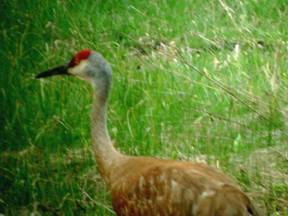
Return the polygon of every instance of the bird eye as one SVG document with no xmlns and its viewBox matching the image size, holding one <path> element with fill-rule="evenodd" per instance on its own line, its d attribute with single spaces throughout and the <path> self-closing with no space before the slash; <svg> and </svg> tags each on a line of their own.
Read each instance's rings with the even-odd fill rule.
<svg viewBox="0 0 288 216">
<path fill-rule="evenodd" d="M 91 54 L 91 50 L 87 49 L 83 50 L 77 53 L 72 59 L 69 64 L 69 67 L 73 67 L 79 64 L 82 60 L 86 60 L 90 55 Z"/>
</svg>

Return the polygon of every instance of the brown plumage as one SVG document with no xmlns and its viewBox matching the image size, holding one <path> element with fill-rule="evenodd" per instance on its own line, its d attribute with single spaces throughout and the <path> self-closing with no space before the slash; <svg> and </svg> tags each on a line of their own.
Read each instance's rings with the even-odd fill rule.
<svg viewBox="0 0 288 216">
<path fill-rule="evenodd" d="M 113 147 L 107 128 L 106 117 L 107 101 L 111 84 L 112 71 L 110 66 L 102 56 L 94 51 L 85 50 L 76 54 L 68 65 L 61 66 L 51 70 L 39 74 L 37 78 L 61 74 L 68 74 L 76 76 L 89 81 L 93 87 L 93 105 L 91 130 L 93 143 L 93 149 L 100 173 L 109 188 L 112 195 L 112 202 L 115 212 L 120 216 L 191 216 L 254 216 L 258 215 L 250 200 L 231 179 L 219 171 L 204 164 L 180 161 L 164 160 L 147 157 L 139 157 L 127 156 L 120 153 Z"/>
<path fill-rule="evenodd" d="M 180 161 L 166 160 L 144 157 L 128 157 L 122 156 L 115 165 L 110 168 L 111 172 L 105 174 L 109 177 L 107 182 L 111 191 L 113 207 L 118 215 L 181 215 L 209 216 L 213 215 L 226 216 L 232 216 L 257 215 L 256 211 L 247 196 L 227 177 L 217 170 L 203 164 Z"/>
</svg>

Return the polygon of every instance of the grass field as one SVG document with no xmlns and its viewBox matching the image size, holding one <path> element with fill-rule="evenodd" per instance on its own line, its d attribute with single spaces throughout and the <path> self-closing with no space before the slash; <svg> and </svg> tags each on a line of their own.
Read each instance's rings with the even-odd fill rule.
<svg viewBox="0 0 288 216">
<path fill-rule="evenodd" d="M 169 1 L 165 0 L 146 1 L 116 0 L 107 1 L 95 0 L 80 1 L 72 0 L 42 0 L 5 0 L 0 2 L 0 139 L 0 213 L 6 215 L 72 215 L 114 215 L 108 193 L 99 175 L 90 147 L 90 110 L 91 96 L 90 86 L 73 78 L 53 78 L 42 81 L 33 79 L 37 73 L 69 60 L 74 53 L 83 48 L 95 49 L 104 55 L 113 67 L 113 85 L 109 107 L 109 131 L 119 150 L 130 155 L 148 155 L 172 159 L 201 161 L 220 168 L 235 179 L 254 200 L 263 215 L 288 215 L 288 70 L 288 5 L 286 0 L 212 0 L 208 1 L 196 0 Z"/>
</svg>

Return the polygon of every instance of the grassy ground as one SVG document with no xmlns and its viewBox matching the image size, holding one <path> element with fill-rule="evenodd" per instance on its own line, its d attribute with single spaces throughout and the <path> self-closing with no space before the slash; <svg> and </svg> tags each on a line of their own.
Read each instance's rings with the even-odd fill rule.
<svg viewBox="0 0 288 216">
<path fill-rule="evenodd" d="M 287 137 L 288 115 L 287 64 L 288 52 L 288 6 L 285 0 L 263 0 L 243 1 L 225 0 L 141 1 L 117 0 L 109 1 L 91 0 L 83 1 L 69 0 L 63 1 L 5 0 L 0 3 L 0 114 L 0 151 L 0 213 L 10 215 L 113 215 L 109 195 L 99 175 L 90 149 L 89 116 L 91 99 L 89 86 L 72 78 L 54 78 L 44 81 L 34 80 L 34 74 L 69 60 L 72 54 L 83 48 L 90 48 L 101 52 L 111 63 L 114 70 L 114 80 L 109 109 L 109 127 L 111 135 L 122 152 L 135 155 L 152 155 L 164 158 L 199 160 L 218 167 L 235 179 L 255 201 L 264 215 L 288 215 L 288 141 Z"/>
</svg>

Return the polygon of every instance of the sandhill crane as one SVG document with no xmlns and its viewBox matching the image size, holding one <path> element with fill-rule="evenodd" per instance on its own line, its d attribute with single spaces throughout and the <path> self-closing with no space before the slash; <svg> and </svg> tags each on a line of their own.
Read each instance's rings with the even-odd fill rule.
<svg viewBox="0 0 288 216">
<path fill-rule="evenodd" d="M 204 164 L 180 161 L 169 160 L 165 160 L 149 157 L 144 157 L 128 156 L 120 153 L 113 146 L 107 128 L 107 101 L 111 85 L 112 77 L 112 70 L 108 62 L 98 53 L 94 51 L 86 49 L 79 52 L 75 55 L 69 63 L 43 72 L 35 77 L 40 78 L 56 75 L 72 75 L 90 82 L 93 88 L 93 97 L 92 120 L 91 130 L 92 134 L 93 150 L 100 174 L 108 186 L 112 196 L 112 205 L 117 215 L 122 216 L 152 216 L 156 215 L 165 216 L 238 216 L 259 215 L 249 199 L 231 179 L 217 170 Z"/>
</svg>

